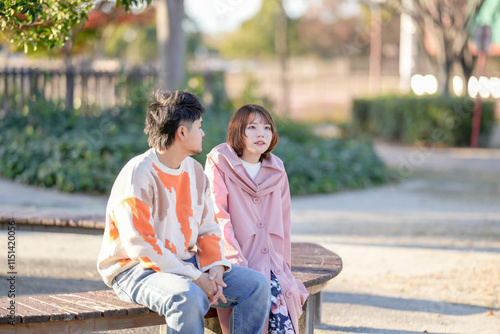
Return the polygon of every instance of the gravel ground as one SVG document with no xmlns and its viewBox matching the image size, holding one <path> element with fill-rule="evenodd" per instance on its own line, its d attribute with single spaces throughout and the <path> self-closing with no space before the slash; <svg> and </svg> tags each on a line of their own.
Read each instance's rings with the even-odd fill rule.
<svg viewBox="0 0 500 334">
<path fill-rule="evenodd" d="M 316 242 L 340 255 L 345 265 L 340 275 L 330 282 L 323 294 L 322 321 L 315 330 L 316 334 L 350 333 L 436 333 L 499 334 L 500 328 L 500 154 L 485 156 L 468 151 L 446 152 L 433 151 L 424 162 L 417 164 L 413 161 L 413 170 L 402 175 L 401 162 L 416 155 L 417 149 L 401 149 L 397 153 L 384 146 L 378 146 L 379 155 L 402 176 L 402 183 L 356 191 L 348 191 L 327 195 L 292 198 L 292 233 L 294 241 Z M 19 294 L 29 294 L 84 291 L 106 288 L 95 270 L 95 263 L 101 240 L 101 235 L 29 232 L 19 231 L 17 235 L 18 260 L 17 265 L 18 276 L 17 289 Z M 53 210 L 58 199 L 67 209 L 72 196 L 17 185 L 0 179 L 0 213 L 8 207 L 20 208 L 29 206 L 30 210 Z M 104 206 L 103 198 L 85 198 L 85 212 L 101 211 Z M 157 333 L 157 329 L 118 331 L 122 333 Z M 7 291 L 7 282 L 3 278 L 0 282 L 0 291 Z M 0 254 L 7 254 L 6 242 L 1 241 Z M 7 234 L 3 230 L 0 237 L 6 240 Z M 43 197 L 51 204 L 44 206 Z"/>
</svg>

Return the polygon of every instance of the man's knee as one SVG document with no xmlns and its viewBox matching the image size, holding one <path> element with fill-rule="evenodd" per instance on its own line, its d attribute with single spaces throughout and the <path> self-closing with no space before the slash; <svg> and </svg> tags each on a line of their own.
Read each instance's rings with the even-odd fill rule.
<svg viewBox="0 0 500 334">
<path fill-rule="evenodd" d="M 186 314 L 188 314 L 204 316 L 210 307 L 208 299 L 204 293 L 196 286 L 182 291 L 175 294 L 165 301 L 164 305 L 164 314 L 167 314 L 167 312 L 174 313 L 180 312 Z"/>
<path fill-rule="evenodd" d="M 268 290 L 270 285 L 269 282 L 268 278 L 262 274 L 256 271 L 252 271 L 254 272 L 254 276 L 252 281 L 254 281 L 257 287 L 262 288 L 266 288 L 266 290 Z"/>
<path fill-rule="evenodd" d="M 256 273 L 258 274 L 255 280 L 256 284 L 258 285 L 257 289 L 259 290 L 259 294 L 262 295 L 262 300 L 266 301 L 269 303 L 269 307 L 270 307 L 271 293 L 270 285 L 269 281 L 267 277 L 260 273 Z"/>
<path fill-rule="evenodd" d="M 244 268 L 248 271 L 245 274 L 247 281 L 246 285 L 249 289 L 253 289 L 255 295 L 260 296 L 260 299 L 264 302 L 270 301 L 270 284 L 268 278 L 264 275 L 254 270 Z"/>
</svg>

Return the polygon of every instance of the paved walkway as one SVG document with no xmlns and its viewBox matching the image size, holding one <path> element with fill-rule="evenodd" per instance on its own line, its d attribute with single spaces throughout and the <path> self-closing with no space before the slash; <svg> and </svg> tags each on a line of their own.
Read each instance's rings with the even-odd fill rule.
<svg viewBox="0 0 500 334">
<path fill-rule="evenodd" d="M 292 233 L 294 241 L 307 241 L 316 242 L 339 254 L 345 263 L 342 273 L 330 283 L 324 293 L 322 324 L 316 328 L 316 334 L 347 333 L 436 333 L 499 334 L 500 328 L 500 150 L 443 149 L 394 147 L 380 144 L 375 148 L 383 160 L 395 169 L 403 182 L 359 191 L 346 191 L 334 194 L 292 198 Z M 105 287 L 95 270 L 95 263 L 101 240 L 100 235 L 52 233 L 18 232 L 18 289 L 21 294 L 82 291 Z M 64 194 L 55 191 L 19 185 L 10 181 L 0 179 L 0 214 L 17 210 L 36 212 L 103 214 L 107 198 L 82 195 Z M 0 254 L 6 254 L 6 243 L 0 242 Z M 5 291 L 5 280 L 0 280 L 0 291 Z M 133 331 L 139 333 L 157 332 L 150 330 Z"/>
</svg>

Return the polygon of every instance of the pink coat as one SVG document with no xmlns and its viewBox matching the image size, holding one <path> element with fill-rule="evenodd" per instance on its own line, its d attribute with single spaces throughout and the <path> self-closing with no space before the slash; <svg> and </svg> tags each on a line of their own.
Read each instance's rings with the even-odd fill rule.
<svg viewBox="0 0 500 334">
<path fill-rule="evenodd" d="M 307 298 L 308 294 L 304 286 L 300 280 L 294 278 L 291 272 L 291 235 L 290 214 L 291 204 L 288 180 L 283 163 L 279 158 L 272 154 L 264 160 L 255 181 L 251 179 L 233 148 L 225 143 L 217 146 L 207 155 L 205 171 L 211 183 L 212 197 L 215 202 L 215 211 L 225 239 L 225 255 L 231 263 L 254 269 L 269 277 L 272 270 L 280 283 L 294 328 L 298 334 L 298 319 L 302 311 L 302 306 Z"/>
</svg>

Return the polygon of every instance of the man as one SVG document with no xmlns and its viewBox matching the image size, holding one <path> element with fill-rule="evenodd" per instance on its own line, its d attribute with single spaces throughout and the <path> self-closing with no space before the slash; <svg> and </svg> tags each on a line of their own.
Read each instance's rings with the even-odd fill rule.
<svg viewBox="0 0 500 334">
<path fill-rule="evenodd" d="M 149 150 L 129 161 L 120 172 L 113 186 L 107 206 L 105 232 L 98 260 L 98 270 L 107 285 L 112 287 L 121 299 L 146 306 L 165 317 L 169 333 L 204 334 L 204 316 L 211 306 L 223 308 L 233 307 L 230 329 L 232 333 L 261 333 L 270 308 L 269 284 L 265 276 L 247 268 L 231 265 L 223 255 L 224 245 L 209 194 L 210 187 L 202 166 L 189 156 L 202 153 L 202 115 L 205 111 L 198 100 L 193 94 L 181 91 L 171 92 L 158 91 L 148 107 L 144 130 L 148 137 Z"/>
</svg>

